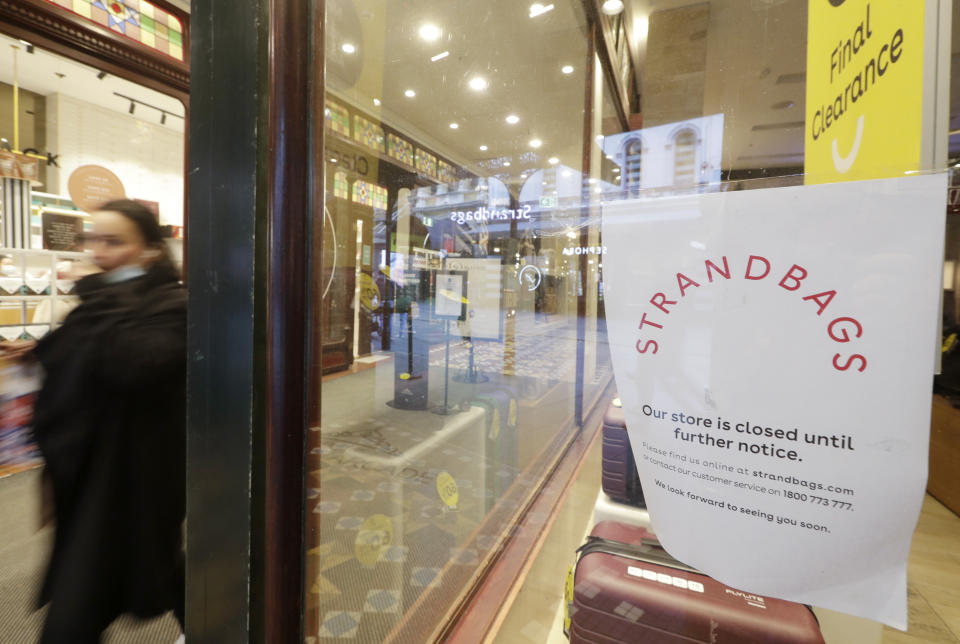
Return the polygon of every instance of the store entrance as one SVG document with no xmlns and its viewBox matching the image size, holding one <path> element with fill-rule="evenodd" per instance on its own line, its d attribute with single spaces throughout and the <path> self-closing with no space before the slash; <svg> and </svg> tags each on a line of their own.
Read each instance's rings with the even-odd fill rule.
<svg viewBox="0 0 960 644">
<path fill-rule="evenodd" d="M 184 181 L 186 108 L 179 99 L 44 48 L 28 40 L 0 34 L 0 341 L 10 343 L 39 341 L 53 333 L 78 304 L 76 281 L 90 270 L 91 257 L 84 244 L 94 230 L 91 213 L 107 200 L 130 199 L 144 206 L 157 220 L 167 251 L 179 270 L 184 258 Z M 53 545 L 52 501 L 42 473 L 44 464 L 32 432 L 32 414 L 37 394 L 45 376 L 37 363 L 0 357 L 0 642 L 36 642 L 46 614 L 34 608 Z M 145 623 L 127 617 L 111 627 L 105 639 L 109 642 L 174 642 L 181 632 L 171 613 Z M 88 349 L 77 345 L 77 354 Z"/>
</svg>

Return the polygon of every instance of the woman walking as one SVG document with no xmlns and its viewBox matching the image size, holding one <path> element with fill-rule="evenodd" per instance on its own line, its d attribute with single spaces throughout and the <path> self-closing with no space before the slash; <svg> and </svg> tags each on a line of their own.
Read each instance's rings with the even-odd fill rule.
<svg viewBox="0 0 960 644">
<path fill-rule="evenodd" d="M 47 377 L 36 401 L 34 429 L 45 463 L 45 478 L 52 488 L 56 524 L 54 545 L 39 603 L 50 604 L 40 644 L 93 644 L 116 617 L 127 612 L 145 619 L 174 609 L 182 627 L 184 582 L 181 528 L 185 513 L 185 375 L 186 295 L 165 247 L 156 217 L 140 203 L 124 200 L 107 203 L 93 215 L 94 230 L 84 241 L 98 271 L 79 280 L 75 288 L 81 302 L 58 328 L 36 344 L 6 344 L 7 354 L 32 356 L 43 365 Z"/>
</svg>

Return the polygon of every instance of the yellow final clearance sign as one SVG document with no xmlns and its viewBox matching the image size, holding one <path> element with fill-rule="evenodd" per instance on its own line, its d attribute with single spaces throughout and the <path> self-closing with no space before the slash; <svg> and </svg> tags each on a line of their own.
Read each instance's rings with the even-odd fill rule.
<svg viewBox="0 0 960 644">
<path fill-rule="evenodd" d="M 920 168 L 921 160 L 924 48 L 924 0 L 809 0 L 805 152 L 806 184 L 891 177 Z"/>
</svg>

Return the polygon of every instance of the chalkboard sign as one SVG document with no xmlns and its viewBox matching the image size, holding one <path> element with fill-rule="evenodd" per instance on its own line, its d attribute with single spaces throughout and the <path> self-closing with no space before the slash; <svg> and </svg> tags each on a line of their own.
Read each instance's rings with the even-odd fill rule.
<svg viewBox="0 0 960 644">
<path fill-rule="evenodd" d="M 49 212 L 42 212 L 42 237 L 44 249 L 60 251 L 82 251 L 83 217 Z"/>
</svg>

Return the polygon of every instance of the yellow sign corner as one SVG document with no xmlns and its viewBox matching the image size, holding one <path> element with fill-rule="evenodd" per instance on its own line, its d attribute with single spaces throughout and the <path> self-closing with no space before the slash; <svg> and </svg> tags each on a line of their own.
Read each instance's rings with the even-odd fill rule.
<svg viewBox="0 0 960 644">
<path fill-rule="evenodd" d="M 891 177 L 920 169 L 923 116 L 924 22 L 925 2 L 918 0 L 809 0 L 805 137 L 805 171 L 807 184 Z"/>
</svg>

